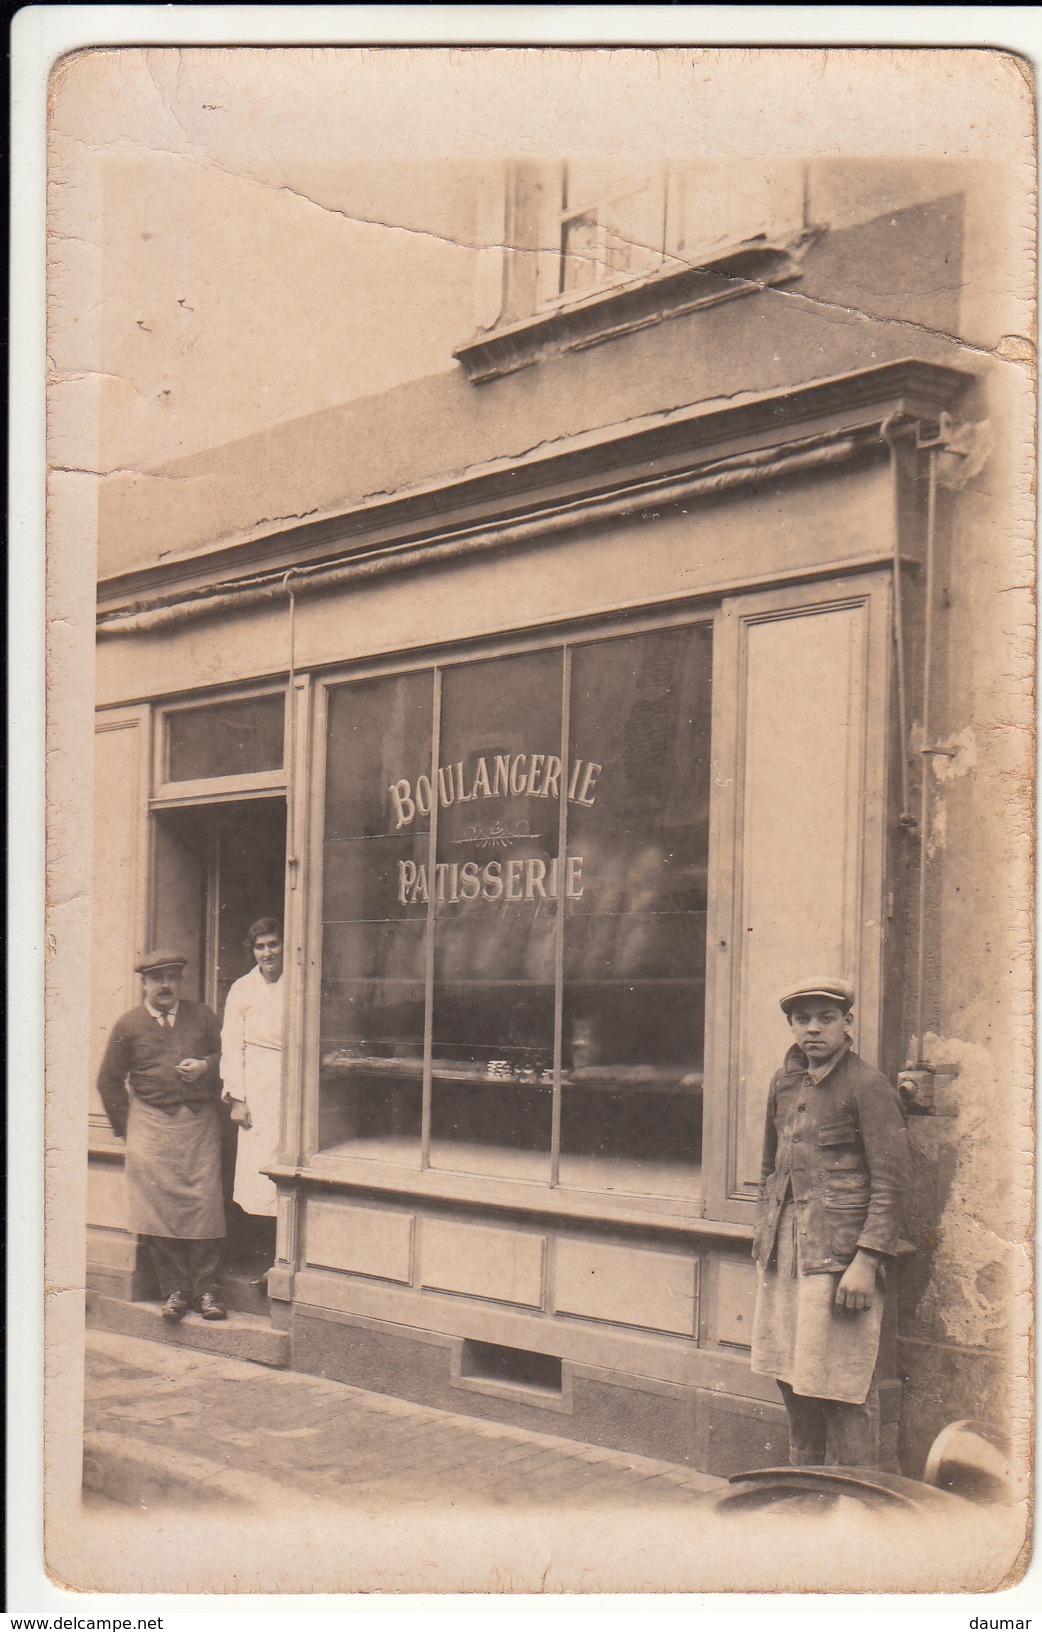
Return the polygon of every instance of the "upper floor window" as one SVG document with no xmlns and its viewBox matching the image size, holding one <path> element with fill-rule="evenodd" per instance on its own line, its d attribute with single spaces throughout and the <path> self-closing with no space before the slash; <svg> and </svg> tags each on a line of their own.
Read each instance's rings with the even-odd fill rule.
<svg viewBox="0 0 1042 1632">
<path fill-rule="evenodd" d="M 792 233 L 802 226 L 803 186 L 801 169 L 795 165 L 758 167 L 728 162 L 674 164 L 654 170 L 606 161 L 583 161 L 555 165 L 544 182 L 536 305 L 572 298 L 657 273 L 682 270 L 746 242 Z"/>
<path fill-rule="evenodd" d="M 803 165 L 787 161 L 756 165 L 743 161 L 676 162 L 653 168 L 639 163 L 585 159 L 545 163 L 520 162 L 510 167 L 506 188 L 502 304 L 496 320 L 454 351 L 475 383 L 527 365 L 550 348 L 579 345 L 638 327 L 650 320 L 793 278 L 806 241 Z"/>
<path fill-rule="evenodd" d="M 666 256 L 666 174 L 627 173 L 600 162 L 564 166 L 560 178 L 559 245 L 554 267 L 558 295 L 573 296 L 619 278 L 637 276 L 659 270 Z"/>
</svg>

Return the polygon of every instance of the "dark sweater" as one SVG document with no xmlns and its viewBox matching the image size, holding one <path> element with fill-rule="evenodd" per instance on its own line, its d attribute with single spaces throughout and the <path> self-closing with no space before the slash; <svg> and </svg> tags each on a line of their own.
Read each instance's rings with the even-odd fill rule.
<svg viewBox="0 0 1042 1632">
<path fill-rule="evenodd" d="M 171 1114 L 184 1103 L 196 1108 L 219 1098 L 220 1029 L 215 1015 L 205 1005 L 181 999 L 173 1028 L 164 1028 L 143 1004 L 121 1017 L 113 1028 L 99 1072 L 98 1088 L 111 1125 L 118 1136 L 125 1138 L 130 1104 L 128 1087 L 142 1100 Z M 208 1069 L 206 1075 L 191 1083 L 182 1080 L 175 1067 L 186 1058 L 205 1059 Z"/>
</svg>

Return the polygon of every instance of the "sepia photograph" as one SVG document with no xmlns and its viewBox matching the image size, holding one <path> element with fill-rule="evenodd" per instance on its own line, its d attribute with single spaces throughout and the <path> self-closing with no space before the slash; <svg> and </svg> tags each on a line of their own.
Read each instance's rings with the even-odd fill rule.
<svg viewBox="0 0 1042 1632">
<path fill-rule="evenodd" d="M 1030 62 L 998 48 L 88 45 L 56 60 L 47 85 L 47 797 L 45 1562 L 52 1581 L 76 1594 L 1001 1593 L 1022 1579 L 1032 1548 L 1036 94 Z"/>
</svg>

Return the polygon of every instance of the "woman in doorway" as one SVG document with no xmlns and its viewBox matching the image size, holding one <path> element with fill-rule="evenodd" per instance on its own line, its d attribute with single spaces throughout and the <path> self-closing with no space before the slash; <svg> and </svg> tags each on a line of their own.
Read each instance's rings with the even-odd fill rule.
<svg viewBox="0 0 1042 1632">
<path fill-rule="evenodd" d="M 222 1028 L 220 1073 L 224 1083 L 223 1098 L 231 1106 L 231 1119 L 238 1129 L 233 1200 L 253 1220 L 260 1221 L 269 1263 L 274 1261 L 277 1188 L 263 1171 L 276 1161 L 280 1127 L 281 1068 L 284 1016 L 283 947 L 281 923 L 273 918 L 261 918 L 250 927 L 244 944 L 252 953 L 256 967 L 233 984 L 228 995 Z M 264 1272 L 257 1284 L 267 1282 Z"/>
</svg>

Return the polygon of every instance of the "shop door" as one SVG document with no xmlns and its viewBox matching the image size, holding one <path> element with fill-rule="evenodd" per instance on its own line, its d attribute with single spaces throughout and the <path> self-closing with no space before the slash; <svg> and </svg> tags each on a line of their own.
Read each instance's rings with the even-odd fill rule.
<svg viewBox="0 0 1042 1632">
<path fill-rule="evenodd" d="M 247 930 L 258 918 L 284 918 L 286 835 L 286 807 L 282 796 L 188 806 L 155 812 L 154 828 L 151 942 L 175 946 L 189 958 L 183 990 L 186 997 L 206 1002 L 221 1020 L 230 986 L 253 967 L 252 951 L 244 944 Z M 229 1252 L 232 1263 L 265 1255 L 267 1220 L 252 1221 L 231 1203 L 237 1132 L 225 1115 L 225 1189 L 229 1223 Z"/>
</svg>

